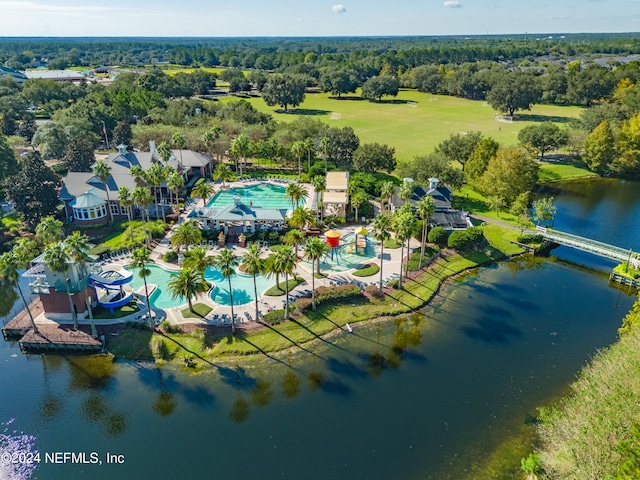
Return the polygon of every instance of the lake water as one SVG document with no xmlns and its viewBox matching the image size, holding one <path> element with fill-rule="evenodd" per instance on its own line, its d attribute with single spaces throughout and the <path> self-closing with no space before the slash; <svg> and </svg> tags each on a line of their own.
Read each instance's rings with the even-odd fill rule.
<svg viewBox="0 0 640 480">
<path fill-rule="evenodd" d="M 36 436 L 35 449 L 44 452 L 97 452 L 102 460 L 107 452 L 124 455 L 125 465 L 40 464 L 33 478 L 48 480 L 78 478 L 105 479 L 175 478 L 446 479 L 513 478 L 512 470 L 497 468 L 501 475 L 486 472 L 494 451 L 506 451 L 517 459 L 531 440 L 536 408 L 560 397 L 593 352 L 615 341 L 617 328 L 636 297 L 607 286 L 606 265 L 591 257 L 579 257 L 588 268 L 573 265 L 574 254 L 560 247 L 550 259 L 521 259 L 473 271 L 450 284 L 423 313 L 405 321 L 394 320 L 356 324 L 354 334 L 336 334 L 294 352 L 244 359 L 238 364 L 219 363 L 195 374 L 177 367 L 159 369 L 152 365 L 122 362 L 110 363 L 98 358 L 21 355 L 16 345 L 0 341 L 0 422 L 14 420 L 5 435 L 17 436 L 20 431 Z M 570 210 L 561 196 L 556 226 L 568 225 L 578 208 Z M 563 229 L 585 235 L 586 231 Z"/>
</svg>

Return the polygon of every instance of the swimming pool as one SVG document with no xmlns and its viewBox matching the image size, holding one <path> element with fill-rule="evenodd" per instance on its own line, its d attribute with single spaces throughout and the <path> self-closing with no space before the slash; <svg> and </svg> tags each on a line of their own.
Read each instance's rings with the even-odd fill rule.
<svg viewBox="0 0 640 480">
<path fill-rule="evenodd" d="M 180 307 L 188 302 L 184 296 L 173 298 L 167 286 L 169 281 L 177 272 L 165 269 L 156 265 L 147 265 L 151 272 L 147 279 L 147 284 L 154 284 L 158 287 L 150 296 L 151 307 L 163 309 Z M 255 300 L 253 281 L 253 277 L 237 272 L 231 279 L 234 305 L 242 305 Z M 214 302 L 223 305 L 230 305 L 228 280 L 223 277 L 218 269 L 209 266 L 205 271 L 205 279 L 215 284 L 209 296 Z M 256 280 L 259 295 L 275 283 L 275 279 L 269 279 L 261 275 L 257 275 Z M 136 274 L 136 269 L 128 267 L 133 273 L 131 285 L 135 291 L 144 286 L 144 281 Z"/>
<path fill-rule="evenodd" d="M 292 206 L 288 198 L 285 194 L 286 190 L 284 186 L 275 185 L 268 183 L 260 183 L 241 187 L 232 188 L 228 190 L 221 190 L 208 202 L 207 207 L 223 207 L 234 203 L 234 197 L 239 197 L 244 204 L 274 209 L 285 209 L 290 210 Z"/>
</svg>

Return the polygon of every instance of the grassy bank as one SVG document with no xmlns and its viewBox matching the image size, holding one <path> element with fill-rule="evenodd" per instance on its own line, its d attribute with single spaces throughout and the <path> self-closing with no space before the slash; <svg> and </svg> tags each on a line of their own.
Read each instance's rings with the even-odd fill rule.
<svg viewBox="0 0 640 480">
<path fill-rule="evenodd" d="M 438 290 L 445 280 L 464 271 L 510 255 L 522 253 L 521 249 L 507 241 L 512 232 L 497 225 L 488 225 L 483 228 L 491 245 L 482 251 L 443 256 L 418 272 L 414 279 L 406 280 L 402 289 L 389 289 L 382 299 L 374 299 L 364 296 L 347 300 L 335 300 L 323 302 L 315 312 L 310 311 L 296 320 L 250 332 L 215 336 L 204 341 L 188 334 L 167 334 L 165 338 L 161 335 L 142 330 L 130 330 L 110 342 L 109 348 L 114 354 L 128 358 L 138 358 L 151 359 L 168 357 L 158 345 L 174 345 L 169 359 L 180 358 L 184 355 L 195 355 L 209 359 L 231 355 L 242 355 L 277 351 L 299 346 L 338 329 L 342 329 L 346 324 L 409 313 L 425 305 Z M 145 356 L 134 357 L 141 354 Z"/>
<path fill-rule="evenodd" d="M 598 354 L 588 366 L 583 369 L 578 380 L 571 387 L 572 393 L 552 407 L 541 409 L 539 432 L 542 442 L 540 455 L 547 478 L 568 480 L 605 479 L 625 480 L 640 478 L 640 427 L 640 410 L 637 405 L 640 400 L 640 382 L 637 375 L 640 370 L 640 300 L 623 321 L 620 341 Z"/>
</svg>

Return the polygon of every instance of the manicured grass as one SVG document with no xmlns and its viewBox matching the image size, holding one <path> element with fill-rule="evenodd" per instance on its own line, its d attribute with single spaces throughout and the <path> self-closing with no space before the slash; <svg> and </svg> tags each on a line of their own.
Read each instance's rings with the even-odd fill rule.
<svg viewBox="0 0 640 480">
<path fill-rule="evenodd" d="M 304 282 L 304 279 L 301 277 L 297 277 L 293 279 L 291 278 L 285 283 L 283 279 L 280 282 L 280 288 L 276 285 L 275 285 L 268 289 L 265 293 L 266 296 L 282 296 L 286 293 L 284 289 L 285 285 L 288 286 L 288 290 L 289 292 L 293 289 L 298 285 Z"/>
<path fill-rule="evenodd" d="M 207 314 L 211 312 L 212 308 L 211 306 L 201 303 L 194 303 L 193 308 L 194 312 L 190 311 L 188 307 L 181 310 L 182 316 L 185 318 L 204 318 Z"/>
<path fill-rule="evenodd" d="M 303 104 L 289 113 L 275 113 L 280 107 L 268 107 L 261 97 L 246 99 L 260 111 L 271 114 L 279 121 L 292 121 L 300 115 L 311 116 L 336 127 L 351 126 L 359 137 L 362 143 L 382 143 L 395 147 L 397 158 L 403 160 L 431 153 L 435 147 L 452 133 L 480 131 L 505 145 L 518 144 L 517 135 L 522 128 L 548 120 L 564 125 L 572 118 L 578 116 L 583 108 L 570 106 L 536 105 L 531 111 L 521 112 L 513 123 L 498 122 L 494 118 L 495 111 L 484 102 L 441 95 L 433 95 L 411 90 L 402 90 L 397 97 L 388 102 L 374 103 L 359 99 L 334 99 L 324 93 L 307 93 Z M 333 112 L 340 115 L 340 119 L 332 119 Z M 234 98 L 224 98 L 219 101 L 230 101 Z M 415 107 L 410 106 L 407 102 L 415 102 Z"/>
<path fill-rule="evenodd" d="M 109 309 L 101 306 L 98 306 L 93 309 L 93 313 L 94 319 L 112 319 L 125 317 L 140 311 L 136 301 L 131 301 L 126 305 L 118 309 L 115 309 L 113 315 Z"/>
<path fill-rule="evenodd" d="M 385 239 L 384 245 L 385 249 L 396 249 L 401 248 L 402 244 L 394 238 L 390 238 L 386 240 Z"/>
<path fill-rule="evenodd" d="M 584 168 L 569 164 L 559 163 L 542 163 L 538 174 L 539 182 L 543 183 L 589 177 L 597 177 L 597 174 Z"/>
<path fill-rule="evenodd" d="M 139 221 L 134 221 L 130 222 L 124 222 L 122 225 L 123 231 L 114 233 L 111 235 L 103 242 L 104 246 L 113 251 L 125 248 L 130 248 L 144 244 L 145 240 L 145 227 L 143 222 Z M 149 222 L 148 228 L 150 229 L 154 238 L 160 236 L 164 232 L 165 224 L 160 220 L 158 220 Z M 133 243 L 131 239 L 131 228 L 133 228 Z"/>
<path fill-rule="evenodd" d="M 367 277 L 373 275 L 374 275 L 379 272 L 380 268 L 378 265 L 374 264 L 370 264 L 353 272 L 352 273 L 353 276 L 360 277 Z"/>
</svg>

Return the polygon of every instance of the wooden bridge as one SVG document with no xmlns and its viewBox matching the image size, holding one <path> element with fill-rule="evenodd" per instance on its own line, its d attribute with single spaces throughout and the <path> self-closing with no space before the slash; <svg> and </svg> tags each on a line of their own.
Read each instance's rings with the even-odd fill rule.
<svg viewBox="0 0 640 480">
<path fill-rule="evenodd" d="M 567 233 L 538 226 L 536 228 L 546 241 L 556 244 L 570 247 L 620 262 L 625 262 L 629 260 L 632 251 L 626 249 L 587 238 Z"/>
</svg>

